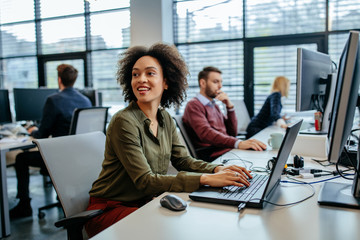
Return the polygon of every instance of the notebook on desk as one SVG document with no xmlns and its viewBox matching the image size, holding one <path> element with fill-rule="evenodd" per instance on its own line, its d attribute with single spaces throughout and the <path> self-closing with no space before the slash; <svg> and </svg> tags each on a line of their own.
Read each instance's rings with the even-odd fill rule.
<svg viewBox="0 0 360 240">
<path fill-rule="evenodd" d="M 251 184 L 249 188 L 230 186 L 219 188 L 204 186 L 189 195 L 190 199 L 197 201 L 216 203 L 231 205 L 238 205 L 242 203 L 246 203 L 246 207 L 263 208 L 266 201 L 268 201 L 271 195 L 279 184 L 283 170 L 298 134 L 302 121 L 301 119 L 300 121 L 287 128 L 284 138 L 280 147 L 271 172 L 270 175 L 265 175 L 257 174 L 251 182 Z"/>
</svg>

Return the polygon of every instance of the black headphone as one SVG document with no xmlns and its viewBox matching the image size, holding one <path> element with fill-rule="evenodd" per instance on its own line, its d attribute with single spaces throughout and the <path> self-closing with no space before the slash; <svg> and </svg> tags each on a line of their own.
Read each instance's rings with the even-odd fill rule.
<svg viewBox="0 0 360 240">
<path fill-rule="evenodd" d="M 303 157 L 296 155 L 294 157 L 294 161 L 293 166 L 296 168 L 303 168 L 304 166 L 304 161 Z"/>
<path fill-rule="evenodd" d="M 267 170 L 271 171 L 272 170 L 276 160 L 276 157 L 271 158 L 270 160 L 268 160 L 266 168 L 267 168 Z"/>
<path fill-rule="evenodd" d="M 292 166 L 296 168 L 303 168 L 304 166 L 304 161 L 303 157 L 296 155 L 294 157 L 294 163 L 292 164 L 288 164 L 288 166 Z M 275 163 L 276 159 L 276 157 L 274 157 L 269 160 L 268 160 L 266 168 L 271 171 Z"/>
</svg>

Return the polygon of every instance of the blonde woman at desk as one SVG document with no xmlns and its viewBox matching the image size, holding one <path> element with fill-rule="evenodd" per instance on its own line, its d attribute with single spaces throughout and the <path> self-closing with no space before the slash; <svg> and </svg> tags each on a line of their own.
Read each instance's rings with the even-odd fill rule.
<svg viewBox="0 0 360 240">
<path fill-rule="evenodd" d="M 103 209 L 105 213 L 89 221 L 86 226 L 88 235 L 92 236 L 120 220 L 163 192 L 167 191 L 180 192 L 191 192 L 197 189 L 202 185 L 218 186 L 237 185 L 235 186 L 249 185 L 248 178 L 252 178 L 245 168 L 233 165 L 229 166 L 216 165 L 190 157 L 186 149 L 181 143 L 178 137 L 175 124 L 171 116 L 164 108 L 173 104 L 178 105 L 184 100 L 188 71 L 185 63 L 175 47 L 164 44 L 158 43 L 148 49 L 143 47 L 132 47 L 125 52 L 118 64 L 117 80 L 122 87 L 125 100 L 130 102 L 129 106 L 114 115 L 107 129 L 104 159 L 101 172 L 91 189 L 88 209 Z M 170 161 L 179 172 L 175 175 L 166 175 Z"/>
<path fill-rule="evenodd" d="M 272 93 L 266 98 L 265 102 L 257 115 L 253 117 L 247 128 L 247 139 L 274 123 L 280 127 L 284 128 L 288 127 L 285 121 L 285 117 L 281 117 L 280 113 L 282 109 L 281 97 L 288 97 L 288 94 L 290 86 L 290 80 L 283 76 L 277 76 L 273 82 L 271 91 Z"/>
</svg>

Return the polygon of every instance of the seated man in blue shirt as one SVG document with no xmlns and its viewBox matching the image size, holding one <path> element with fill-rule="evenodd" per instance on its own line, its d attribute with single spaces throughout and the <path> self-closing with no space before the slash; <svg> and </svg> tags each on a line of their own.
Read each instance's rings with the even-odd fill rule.
<svg viewBox="0 0 360 240">
<path fill-rule="evenodd" d="M 48 97 L 44 106 L 43 113 L 39 128 L 35 127 L 29 128 L 28 131 L 33 138 L 46 138 L 50 136 L 55 137 L 68 135 L 73 112 L 77 108 L 91 107 L 91 103 L 89 99 L 77 91 L 73 87 L 78 75 L 78 71 L 73 66 L 66 64 L 62 64 L 57 67 L 58 77 L 59 93 L 53 94 Z M 17 196 L 20 200 L 17 206 L 10 210 L 10 217 L 13 218 L 27 217 L 32 215 L 32 209 L 30 203 L 31 198 L 29 196 L 29 166 L 40 167 L 42 173 L 47 173 L 46 167 L 38 150 L 19 153 L 16 157 L 15 168 L 18 182 L 17 187 Z"/>
</svg>

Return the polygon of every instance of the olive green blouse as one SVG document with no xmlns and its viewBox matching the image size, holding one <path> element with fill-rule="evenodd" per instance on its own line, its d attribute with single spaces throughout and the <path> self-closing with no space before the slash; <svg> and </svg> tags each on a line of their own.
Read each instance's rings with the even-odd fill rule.
<svg viewBox="0 0 360 240">
<path fill-rule="evenodd" d="M 159 121 L 157 137 L 154 136 L 150 128 L 150 121 L 140 109 L 136 102 L 131 102 L 129 106 L 115 114 L 112 118 L 107 130 L 104 160 L 102 166 L 102 170 L 98 178 L 94 183 L 90 192 L 90 196 L 119 201 L 127 202 L 151 198 L 166 191 L 180 192 L 182 191 L 191 192 L 199 188 L 200 184 L 200 177 L 202 173 L 211 173 L 217 165 L 190 157 L 186 149 L 179 140 L 175 124 L 169 113 L 164 110 L 159 108 L 157 115 L 158 123 Z M 179 171 L 177 175 L 166 175 L 170 161 L 175 168 Z"/>
</svg>

